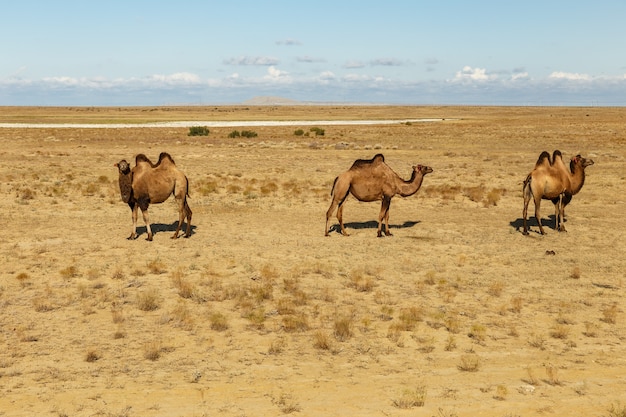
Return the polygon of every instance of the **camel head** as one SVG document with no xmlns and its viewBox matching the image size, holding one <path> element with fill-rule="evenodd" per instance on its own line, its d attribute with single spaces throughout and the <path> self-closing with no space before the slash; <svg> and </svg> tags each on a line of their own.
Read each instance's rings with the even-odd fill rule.
<svg viewBox="0 0 626 417">
<path fill-rule="evenodd" d="M 128 204 L 131 199 L 132 193 L 132 172 L 129 164 L 126 160 L 122 160 L 113 166 L 115 166 L 119 169 L 119 184 L 121 197 L 124 202 Z"/>
<path fill-rule="evenodd" d="M 118 168 L 120 175 L 128 175 L 130 172 L 130 167 L 129 163 L 125 160 L 121 160 L 121 161 L 113 165 L 116 166 Z"/>
<path fill-rule="evenodd" d="M 594 165 L 594 161 L 591 159 L 587 159 L 583 157 L 579 154 L 571 158 L 570 164 L 570 168 L 573 172 L 574 166 L 579 165 L 584 169 L 588 166 Z"/>
<path fill-rule="evenodd" d="M 434 170 L 430 167 L 422 165 L 416 165 L 418 166 L 413 166 L 413 170 L 417 173 L 418 172 L 422 174 L 423 175 L 434 172 L 432 171 Z"/>
</svg>

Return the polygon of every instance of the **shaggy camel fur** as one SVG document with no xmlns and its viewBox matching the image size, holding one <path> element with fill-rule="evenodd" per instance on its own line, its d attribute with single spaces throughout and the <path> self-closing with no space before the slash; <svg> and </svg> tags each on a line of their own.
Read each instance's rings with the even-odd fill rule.
<svg viewBox="0 0 626 417">
<path fill-rule="evenodd" d="M 348 236 L 343 223 L 343 204 L 350 193 L 360 201 L 367 202 L 382 200 L 381 209 L 378 218 L 378 227 L 377 231 L 378 237 L 382 237 L 382 223 L 385 222 L 385 235 L 391 236 L 388 223 L 390 203 L 393 196 L 397 194 L 403 197 L 411 196 L 417 192 L 421 186 L 424 175 L 433 172 L 432 168 L 420 165 L 414 166 L 411 178 L 407 182 L 400 177 L 385 163 L 383 154 L 377 154 L 370 160 L 356 160 L 350 169 L 336 177 L 331 192 L 332 199 L 331 204 L 326 214 L 326 224 L 325 235 L 329 236 L 329 220 L 337 206 L 337 217 L 342 235 Z"/>
<path fill-rule="evenodd" d="M 523 215 L 523 234 L 528 236 L 527 215 L 528 204 L 532 197 L 535 207 L 535 214 L 541 235 L 545 234 L 541 221 L 540 212 L 540 204 L 542 199 L 549 199 L 555 204 L 556 230 L 565 231 L 564 220 L 564 208 L 571 201 L 572 197 L 580 191 L 585 181 L 585 168 L 594 164 L 593 160 L 588 160 L 579 155 L 572 158 L 570 162 L 570 170 L 568 170 L 562 160 L 561 152 L 556 150 L 551 159 L 547 151 L 542 152 L 533 170 L 525 179 L 523 189 L 524 202 Z"/>
<path fill-rule="evenodd" d="M 154 164 L 143 154 L 136 155 L 135 167 L 131 169 L 127 161 L 123 160 L 114 165 L 119 169 L 119 183 L 122 200 L 128 204 L 131 209 L 133 225 L 131 234 L 127 239 L 137 239 L 136 233 L 138 209 L 141 209 L 143 218 L 146 225 L 148 235 L 147 240 L 152 241 L 153 235 L 149 220 L 148 210 L 149 204 L 156 204 L 164 202 L 173 194 L 178 205 L 179 217 L 177 228 L 172 238 L 178 238 L 185 216 L 188 221 L 184 237 L 189 237 L 191 233 L 191 222 L 192 212 L 187 202 L 189 184 L 185 174 L 178 170 L 172 157 L 166 153 L 160 153 L 158 163 Z"/>
<path fill-rule="evenodd" d="M 565 220 L 565 207 L 571 202 L 573 195 L 577 194 L 582 188 L 584 184 L 585 180 L 585 168 L 594 164 L 594 161 L 590 159 L 585 159 L 580 154 L 570 159 L 570 172 L 576 176 L 576 170 L 581 170 L 582 179 L 577 189 L 574 189 L 571 194 L 566 192 L 560 200 L 562 213 L 562 217 L 563 223 Z M 559 207 L 559 197 L 551 200 L 555 206 L 555 214 L 558 213 Z M 560 152 L 557 157 L 561 157 Z M 553 165 L 555 156 L 553 155 Z M 559 151 L 555 151 L 555 153 Z M 561 161 L 562 164 L 562 158 Z"/>
</svg>

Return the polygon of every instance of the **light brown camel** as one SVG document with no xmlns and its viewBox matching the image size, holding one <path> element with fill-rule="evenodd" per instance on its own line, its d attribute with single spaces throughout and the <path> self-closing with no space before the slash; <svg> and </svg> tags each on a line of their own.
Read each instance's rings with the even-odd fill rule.
<svg viewBox="0 0 626 417">
<path fill-rule="evenodd" d="M 552 160 L 547 152 L 542 152 L 533 170 L 524 181 L 523 192 L 524 199 L 523 218 L 523 234 L 528 236 L 527 215 L 528 204 L 532 197 L 535 207 L 535 215 L 541 234 L 545 234 L 541 221 L 540 212 L 540 204 L 542 199 L 549 199 L 555 204 L 556 230 L 565 231 L 564 220 L 564 208 L 571 201 L 572 197 L 580 191 L 585 181 L 585 168 L 594 164 L 593 160 L 588 160 L 579 155 L 572 158 L 570 162 L 570 169 L 568 170 L 563 162 L 561 153 L 557 150 L 553 154 Z"/>
<path fill-rule="evenodd" d="M 344 202 L 350 193 L 360 201 L 367 202 L 382 200 L 381 208 L 378 218 L 378 226 L 377 233 L 378 237 L 382 237 L 382 223 L 385 222 L 385 235 L 391 236 L 388 223 L 390 203 L 393 196 L 397 194 L 403 197 L 411 196 L 417 192 L 421 186 L 424 175 L 433 172 L 432 168 L 420 165 L 414 166 L 410 180 L 403 180 L 385 163 L 383 154 L 377 154 L 370 160 L 356 160 L 350 169 L 336 177 L 331 192 L 332 199 L 331 204 L 326 214 L 326 224 L 325 235 L 329 236 L 329 221 L 336 207 L 340 230 L 343 235 L 348 236 L 343 223 L 343 212 Z"/>
<path fill-rule="evenodd" d="M 560 200 L 562 213 L 561 216 L 563 223 L 565 220 L 565 207 L 571 202 L 573 195 L 577 194 L 583 187 L 585 179 L 585 168 L 594 164 L 593 160 L 584 158 L 580 155 L 571 158 L 569 166 L 570 172 L 575 175 L 576 170 L 581 170 L 582 179 L 578 187 L 572 190 L 572 193 L 566 192 Z M 559 210 L 559 197 L 551 200 L 555 206 L 555 218 Z M 552 164 L 554 164 L 556 158 L 561 158 L 561 164 L 562 162 L 562 158 L 560 154 L 555 154 L 559 151 L 554 151 Z M 564 231 L 564 224 L 563 229 Z"/>
<path fill-rule="evenodd" d="M 148 208 L 150 204 L 156 204 L 164 202 L 173 194 L 178 206 L 179 220 L 173 239 L 178 238 L 185 216 L 188 221 L 184 237 L 189 237 L 191 233 L 191 222 L 192 212 L 187 203 L 188 191 L 188 180 L 184 173 L 177 168 L 173 159 L 168 153 L 163 152 L 159 156 L 158 164 L 154 164 L 143 154 L 136 155 L 135 166 L 131 169 L 126 159 L 115 164 L 119 171 L 119 183 L 122 200 L 128 204 L 131 209 L 133 225 L 131 234 L 127 239 L 134 239 L 138 237 L 136 233 L 138 209 L 141 209 L 144 222 L 145 222 L 149 241 L 153 240 L 153 235 L 149 221 Z"/>
</svg>

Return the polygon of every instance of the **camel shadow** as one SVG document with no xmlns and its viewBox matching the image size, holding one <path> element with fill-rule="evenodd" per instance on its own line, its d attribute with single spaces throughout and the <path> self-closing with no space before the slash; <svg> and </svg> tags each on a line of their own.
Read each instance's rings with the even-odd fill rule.
<svg viewBox="0 0 626 417">
<path fill-rule="evenodd" d="M 364 229 L 378 229 L 378 222 L 373 220 L 372 221 L 360 222 L 352 222 L 344 223 L 345 229 L 353 229 L 357 230 Z M 398 229 L 409 228 L 414 226 L 420 223 L 420 221 L 406 221 L 401 224 L 390 224 L 389 227 L 391 229 Z M 335 231 L 340 233 L 340 229 L 339 224 L 335 224 L 330 227 L 330 231 Z M 384 231 L 384 225 L 383 228 Z"/>
<path fill-rule="evenodd" d="M 177 220 L 171 224 L 155 223 L 151 223 L 151 228 L 154 236 L 155 235 L 161 232 L 175 232 L 177 228 L 179 222 Z M 147 234 L 147 228 L 144 224 L 144 226 L 137 226 L 137 234 L 138 238 L 143 234 Z M 190 231 L 190 236 L 195 235 L 195 230 L 197 226 L 192 225 Z M 183 236 L 185 229 L 186 223 L 183 223 L 183 225 L 181 228 L 181 234 L 178 236 Z"/>
<path fill-rule="evenodd" d="M 547 217 L 550 219 L 547 221 L 543 217 L 544 221 L 542 223 L 544 227 L 549 228 L 553 230 L 557 230 L 556 217 L 553 213 Z M 530 232 L 530 228 L 533 227 L 535 232 L 539 234 L 537 219 L 533 216 L 527 219 L 527 224 Z M 518 218 L 515 220 L 510 222 L 510 226 L 514 227 L 516 230 L 521 232 L 523 229 L 523 218 Z M 566 222 L 566 219 L 563 221 Z"/>
</svg>

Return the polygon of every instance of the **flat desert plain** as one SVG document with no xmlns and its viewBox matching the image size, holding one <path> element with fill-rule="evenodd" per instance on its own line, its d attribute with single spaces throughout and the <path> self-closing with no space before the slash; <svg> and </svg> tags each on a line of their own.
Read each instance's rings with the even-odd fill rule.
<svg viewBox="0 0 626 417">
<path fill-rule="evenodd" d="M 0 127 L 1 246 L 0 257 L 0 416 L 429 416 L 626 416 L 626 351 L 624 202 L 626 187 L 626 111 L 622 108 L 341 106 L 222 106 L 214 107 L 97 108 L 1 108 L 0 123 L 136 123 L 186 121 L 294 121 L 292 126 L 214 127 L 207 136 L 189 136 L 189 127 L 77 128 Z M 130 241 L 131 212 L 120 196 L 116 162 L 143 153 L 156 162 L 160 152 L 168 152 L 189 179 L 193 236 L 171 240 L 178 220 L 174 199 L 149 207 L 155 238 L 150 243 L 140 215 L 138 239 Z M 382 152 L 389 166 L 406 180 L 417 163 L 433 167 L 415 196 L 392 199 L 390 214 L 392 237 L 375 237 L 380 204 L 347 199 L 343 216 L 350 236 L 323 233 L 333 179 L 359 160 Z M 586 169 L 585 185 L 566 208 L 566 232 L 555 232 L 553 203 L 543 200 L 542 213 L 547 235 L 540 235 L 533 216 L 529 236 L 522 235 L 522 183 L 542 151 L 559 149 L 567 160 L 578 153 L 596 163 Z M 436 119 L 442 120 L 387 124 L 298 126 L 298 121 L 377 120 Z M 229 138 L 233 131 L 251 130 L 258 136 Z"/>
</svg>

